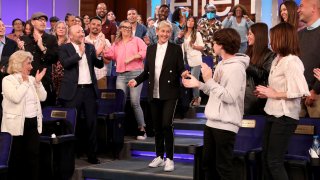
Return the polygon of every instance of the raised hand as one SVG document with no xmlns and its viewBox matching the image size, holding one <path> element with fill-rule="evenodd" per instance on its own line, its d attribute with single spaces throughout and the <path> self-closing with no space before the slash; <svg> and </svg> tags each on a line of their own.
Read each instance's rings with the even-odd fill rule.
<svg viewBox="0 0 320 180">
<path fill-rule="evenodd" d="M 35 76 L 36 83 L 40 83 L 46 72 L 46 68 L 43 68 L 43 69 L 40 73 L 38 69 Z"/>
<path fill-rule="evenodd" d="M 316 68 L 312 71 L 314 72 L 314 78 L 315 76 L 318 80 L 319 82 L 320 80 L 320 68 Z"/>
<path fill-rule="evenodd" d="M 198 88 L 200 85 L 200 81 L 198 81 L 195 77 L 190 74 L 186 74 L 186 77 L 182 79 L 182 81 L 183 85 L 187 88 Z"/>
<path fill-rule="evenodd" d="M 182 30 L 178 33 L 178 38 L 180 38 L 184 37 L 185 32 L 186 31 Z"/>
<path fill-rule="evenodd" d="M 257 86 L 256 87 L 255 95 L 256 93 L 257 97 L 262 98 L 276 98 L 276 94 L 277 92 L 273 89 L 271 87 L 261 86 L 263 85 L 259 85 Z"/>
<path fill-rule="evenodd" d="M 83 55 L 85 51 L 85 45 L 83 41 L 79 46 L 80 55 L 83 56 Z"/>
<path fill-rule="evenodd" d="M 243 16 L 248 22 L 250 20 L 248 16 L 249 15 L 243 15 Z"/>
<path fill-rule="evenodd" d="M 202 77 L 204 81 L 205 82 L 210 79 L 212 78 L 212 69 L 205 63 L 201 63 L 201 67 Z"/>
<path fill-rule="evenodd" d="M 18 47 L 20 50 L 24 50 L 24 46 L 25 42 L 19 39 L 17 39 L 17 43 Z"/>
<path fill-rule="evenodd" d="M 96 52 L 97 56 L 101 56 L 100 55 L 105 48 L 106 45 L 105 40 L 98 39 L 96 44 L 95 45 Z"/>
<path fill-rule="evenodd" d="M 191 73 L 187 70 L 185 70 L 181 75 L 182 78 L 187 78 L 188 76 L 187 75 Z"/>
<path fill-rule="evenodd" d="M 129 81 L 127 85 L 129 86 L 127 87 L 134 88 L 137 84 L 137 82 L 133 79 Z"/>
<path fill-rule="evenodd" d="M 144 42 L 148 45 L 150 44 L 150 40 L 148 36 L 144 36 L 143 38 Z"/>
<path fill-rule="evenodd" d="M 40 37 L 41 39 L 41 35 L 36 31 L 34 31 L 33 34 L 34 39 L 37 43 Z"/>
</svg>

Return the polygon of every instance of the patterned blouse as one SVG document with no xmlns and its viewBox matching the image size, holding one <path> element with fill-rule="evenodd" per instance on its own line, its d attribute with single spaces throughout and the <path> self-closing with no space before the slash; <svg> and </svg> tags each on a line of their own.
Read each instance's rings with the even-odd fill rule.
<svg viewBox="0 0 320 180">
<path fill-rule="evenodd" d="M 215 56 L 215 55 L 213 51 L 213 43 L 212 45 L 213 39 L 213 34 L 218 30 L 222 28 L 222 25 L 220 21 L 218 20 L 213 20 L 211 21 L 206 18 L 201 18 L 198 22 L 198 30 L 200 33 L 203 39 L 203 41 L 205 45 L 204 55 L 209 56 Z"/>
<path fill-rule="evenodd" d="M 215 67 L 218 62 L 217 63 L 217 58 L 214 52 L 213 47 L 213 36 L 216 31 L 222 29 L 222 24 L 219 20 L 213 19 L 215 20 L 209 20 L 206 18 L 200 18 L 198 22 L 198 30 L 200 33 L 203 39 L 204 44 L 205 44 L 204 48 L 203 55 L 207 56 L 211 56 L 214 57 L 214 65 Z"/>
</svg>

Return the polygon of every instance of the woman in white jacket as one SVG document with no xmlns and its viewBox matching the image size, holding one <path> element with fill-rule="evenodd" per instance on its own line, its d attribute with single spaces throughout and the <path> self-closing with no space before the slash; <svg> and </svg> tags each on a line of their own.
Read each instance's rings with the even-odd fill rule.
<svg viewBox="0 0 320 180">
<path fill-rule="evenodd" d="M 43 69 L 40 73 L 38 69 L 35 77 L 29 76 L 32 69 L 31 63 L 33 58 L 30 52 L 27 52 L 20 50 L 11 55 L 9 59 L 9 63 L 7 71 L 9 75 L 4 78 L 2 82 L 3 98 L 2 106 L 3 108 L 3 115 L 1 129 L 2 132 L 9 132 L 13 137 L 13 139 L 9 164 L 9 179 L 38 179 L 38 161 L 40 138 L 40 134 L 42 130 L 42 114 L 40 102 L 45 100 L 47 96 L 47 93 L 42 85 L 41 80 L 46 73 L 46 69 Z"/>
<path fill-rule="evenodd" d="M 184 53 L 184 57 L 190 68 L 191 72 L 192 75 L 198 79 L 199 79 L 200 72 L 202 60 L 202 52 L 200 52 L 204 49 L 204 45 L 203 40 L 201 34 L 197 30 L 197 25 L 196 20 L 193 16 L 189 16 L 187 19 L 186 26 L 186 32 L 184 36 L 184 42 L 182 46 L 183 51 Z M 200 93 L 198 88 L 193 88 L 193 99 L 190 104 L 192 106 L 199 106 L 201 101 Z"/>
</svg>

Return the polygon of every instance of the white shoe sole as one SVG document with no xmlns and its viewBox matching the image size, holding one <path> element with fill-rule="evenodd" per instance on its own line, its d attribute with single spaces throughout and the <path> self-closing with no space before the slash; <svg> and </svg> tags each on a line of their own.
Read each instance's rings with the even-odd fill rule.
<svg viewBox="0 0 320 180">
<path fill-rule="evenodd" d="M 153 166 L 149 164 L 148 167 L 152 168 L 161 167 L 162 167 L 166 164 L 164 162 L 162 163 L 157 166 Z"/>
<path fill-rule="evenodd" d="M 164 169 L 165 172 L 170 172 L 174 171 L 174 167 L 173 169 Z"/>
<path fill-rule="evenodd" d="M 146 140 L 147 137 L 143 136 L 137 136 L 137 140 Z"/>
</svg>

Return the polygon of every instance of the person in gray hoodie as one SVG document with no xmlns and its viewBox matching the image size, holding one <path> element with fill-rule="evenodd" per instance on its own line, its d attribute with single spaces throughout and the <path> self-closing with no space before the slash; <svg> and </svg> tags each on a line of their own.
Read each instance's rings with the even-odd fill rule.
<svg viewBox="0 0 320 180">
<path fill-rule="evenodd" d="M 205 113 L 207 120 L 204 130 L 204 139 L 203 162 L 205 173 L 205 179 L 213 179 L 218 176 L 221 179 L 233 179 L 233 175 L 232 171 L 233 167 L 232 161 L 233 155 L 233 151 L 236 135 L 241 125 L 244 109 L 244 99 L 246 84 L 246 68 L 248 67 L 250 59 L 246 54 L 236 54 L 240 47 L 240 36 L 234 29 L 226 28 L 215 32 L 213 45 L 214 51 L 217 55 L 221 56 L 222 60 L 217 66 L 212 77 L 212 70 L 204 63 L 201 64 L 201 70 L 204 83 L 201 82 L 191 75 L 183 79 L 184 86 L 188 88 L 195 88 L 197 87 L 210 97 L 205 109 Z"/>
</svg>

